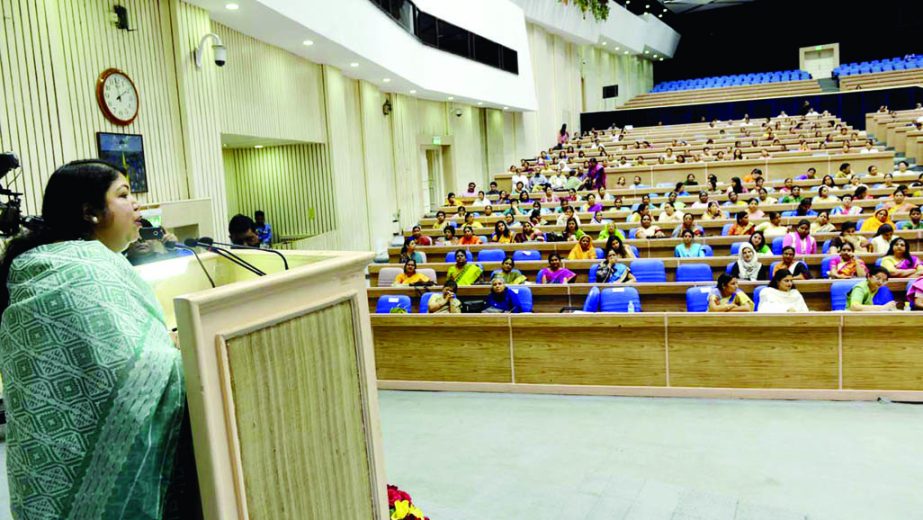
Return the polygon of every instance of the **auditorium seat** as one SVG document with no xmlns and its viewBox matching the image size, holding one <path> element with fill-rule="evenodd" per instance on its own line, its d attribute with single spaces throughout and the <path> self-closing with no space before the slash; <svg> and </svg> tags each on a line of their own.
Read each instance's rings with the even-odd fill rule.
<svg viewBox="0 0 923 520">
<path fill-rule="evenodd" d="M 833 259 L 838 257 L 838 255 L 831 255 L 833 256 L 828 256 L 822 259 L 820 268 L 821 272 L 821 278 L 829 278 L 830 264 Z"/>
<path fill-rule="evenodd" d="M 757 311 L 759 307 L 760 295 L 763 289 L 769 286 L 759 286 L 754 289 L 752 299 L 754 303 L 754 311 Z"/>
<path fill-rule="evenodd" d="M 597 273 L 599 266 L 598 264 L 596 265 L 591 266 L 588 272 L 588 283 L 596 283 L 597 281 Z"/>
<path fill-rule="evenodd" d="M 737 256 L 739 253 L 739 251 L 743 244 L 747 243 L 749 242 L 736 242 L 732 244 L 731 243 L 730 254 L 732 256 Z"/>
<path fill-rule="evenodd" d="M 688 264 L 682 264 L 676 269 L 676 282 L 689 282 L 712 281 L 713 277 L 711 269 L 707 264 L 695 263 Z"/>
<path fill-rule="evenodd" d="M 537 250 L 518 250 L 513 253 L 513 258 L 515 262 L 530 261 L 538 261 L 542 260 L 541 253 Z"/>
<path fill-rule="evenodd" d="M 630 270 L 638 282 L 667 282 L 664 262 L 660 260 L 652 259 L 639 259 L 631 262 L 630 266 Z"/>
<path fill-rule="evenodd" d="M 438 292 L 427 292 L 422 294 L 419 301 L 419 307 L 418 314 L 428 314 L 428 306 L 430 299 Z"/>
<path fill-rule="evenodd" d="M 632 287 L 612 287 L 601 290 L 599 312 L 615 312 L 624 313 L 629 311 L 629 304 L 632 303 L 634 312 L 641 312 L 641 303 L 638 291 Z"/>
<path fill-rule="evenodd" d="M 822 253 L 824 254 L 828 254 L 832 243 L 832 240 L 828 239 L 823 242 L 822 249 Z"/>
<path fill-rule="evenodd" d="M 499 262 L 503 261 L 506 257 L 505 251 L 498 249 L 483 249 L 478 252 L 478 258 L 477 256 L 479 262 Z"/>
<path fill-rule="evenodd" d="M 852 279 L 850 280 L 842 280 L 834 282 L 831 287 L 831 307 L 833 311 L 842 311 L 846 309 L 847 300 L 847 296 L 854 286 L 862 281 L 862 279 Z M 894 300 L 893 294 L 888 287 L 882 286 L 878 291 L 873 299 L 874 304 L 878 305 L 882 305 Z"/>
<path fill-rule="evenodd" d="M 773 239 L 771 244 L 771 248 L 773 255 L 781 255 L 783 247 L 784 237 L 777 237 Z"/>
<path fill-rule="evenodd" d="M 391 313 L 393 309 L 399 307 L 408 313 L 411 311 L 411 300 L 409 296 L 405 295 L 387 295 L 379 297 L 376 306 L 376 313 L 381 314 L 386 314 Z"/>
<path fill-rule="evenodd" d="M 512 286 L 508 286 L 509 290 L 513 291 L 518 297 L 522 311 L 525 312 L 531 313 L 533 309 L 533 298 L 531 289 L 525 286 L 518 285 L 516 286 L 510 285 Z"/>
<path fill-rule="evenodd" d="M 382 268 L 378 276 L 378 281 L 377 285 L 380 287 L 390 287 L 395 281 L 397 276 L 403 272 L 403 268 L 393 267 L 389 267 L 385 268 Z"/>
<path fill-rule="evenodd" d="M 690 287 L 686 292 L 686 308 L 687 312 L 707 312 L 708 308 L 708 296 L 714 288 L 713 286 L 704 286 L 700 287 Z"/>
<path fill-rule="evenodd" d="M 585 312 L 599 312 L 600 292 L 598 287 L 593 287 L 588 293 L 582 310 Z"/>
<path fill-rule="evenodd" d="M 714 256 L 714 252 L 712 246 L 708 244 L 703 244 L 702 246 L 702 250 L 706 257 L 712 257 Z"/>
</svg>

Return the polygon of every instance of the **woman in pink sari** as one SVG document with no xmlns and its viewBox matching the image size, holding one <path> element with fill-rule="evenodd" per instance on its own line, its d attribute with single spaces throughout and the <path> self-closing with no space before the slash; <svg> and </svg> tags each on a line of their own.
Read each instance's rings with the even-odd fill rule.
<svg viewBox="0 0 923 520">
<path fill-rule="evenodd" d="M 561 266 L 561 257 L 556 253 L 552 253 L 549 257 L 549 266 L 541 270 L 537 276 L 537 282 L 541 284 L 567 284 L 575 278 L 576 274 Z"/>
<path fill-rule="evenodd" d="M 796 227 L 796 231 L 786 234 L 783 240 L 783 247 L 790 246 L 795 249 L 796 254 L 802 255 L 817 254 L 817 245 L 816 241 L 810 234 L 810 222 L 804 218 L 798 222 Z"/>
</svg>

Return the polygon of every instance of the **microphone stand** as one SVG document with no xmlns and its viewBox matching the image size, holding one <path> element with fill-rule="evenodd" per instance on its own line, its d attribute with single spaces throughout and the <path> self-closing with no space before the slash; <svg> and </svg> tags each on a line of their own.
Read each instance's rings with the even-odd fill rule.
<svg viewBox="0 0 923 520">
<path fill-rule="evenodd" d="M 194 248 L 184 246 L 176 243 L 172 241 L 164 242 L 165 249 L 176 249 L 187 250 L 191 252 L 195 257 L 202 270 L 206 276 L 212 287 L 215 289 L 216 285 Z"/>
<path fill-rule="evenodd" d="M 215 242 L 210 242 L 221 246 L 234 249 L 257 250 L 272 253 L 278 255 L 282 259 L 284 266 L 284 270 L 289 270 L 289 266 L 285 255 L 278 251 L 271 248 L 266 249 L 258 247 L 249 246 L 243 245 L 238 245 Z"/>
<path fill-rule="evenodd" d="M 228 250 L 218 247 L 216 247 L 206 242 L 196 241 L 195 245 L 199 247 L 204 247 L 209 251 L 213 252 L 239 266 L 259 276 L 264 276 L 267 274 Z"/>
</svg>

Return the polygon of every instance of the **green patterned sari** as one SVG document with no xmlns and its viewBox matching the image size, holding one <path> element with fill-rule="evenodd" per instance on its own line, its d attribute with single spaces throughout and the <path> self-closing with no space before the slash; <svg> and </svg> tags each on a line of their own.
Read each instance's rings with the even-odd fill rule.
<svg viewBox="0 0 923 520">
<path fill-rule="evenodd" d="M 0 322 L 0 368 L 5 386 L 8 424 L 7 443 L 7 468 L 13 517 L 30 519 L 163 518 L 166 493 L 173 477 L 174 460 L 185 409 L 184 382 L 180 354 L 169 337 L 159 305 L 149 286 L 137 275 L 126 260 L 97 241 L 68 241 L 37 247 L 14 259 L 9 277 L 10 303 Z"/>
</svg>

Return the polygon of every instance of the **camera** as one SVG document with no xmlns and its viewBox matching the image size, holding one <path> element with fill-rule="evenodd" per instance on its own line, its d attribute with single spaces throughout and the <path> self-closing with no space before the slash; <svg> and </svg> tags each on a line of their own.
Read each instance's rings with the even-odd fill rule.
<svg viewBox="0 0 923 520">
<path fill-rule="evenodd" d="M 224 45 L 217 44 L 213 46 L 214 58 L 215 64 L 220 67 L 222 67 L 226 64 L 227 60 L 227 49 Z"/>
</svg>

